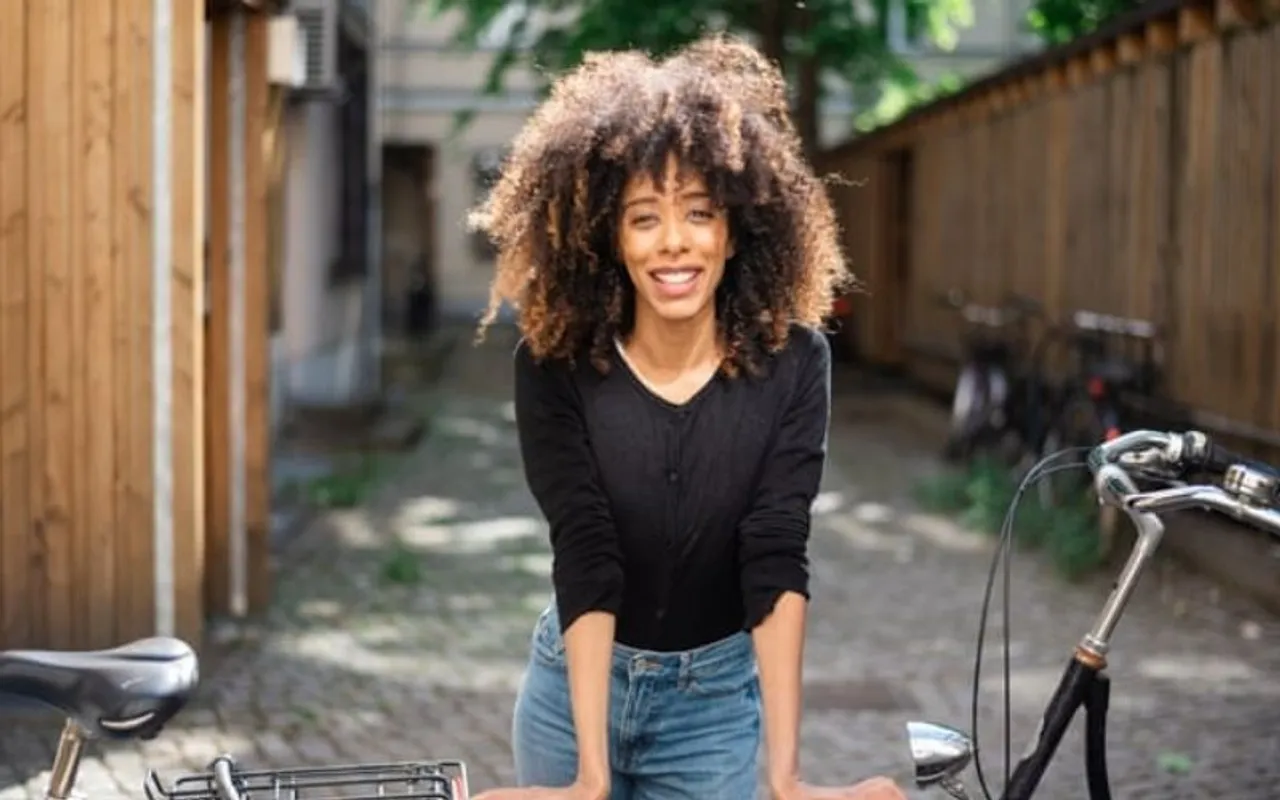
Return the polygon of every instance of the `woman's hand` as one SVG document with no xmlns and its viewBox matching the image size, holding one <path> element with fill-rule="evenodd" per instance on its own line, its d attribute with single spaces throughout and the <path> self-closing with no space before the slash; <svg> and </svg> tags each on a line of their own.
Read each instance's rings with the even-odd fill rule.
<svg viewBox="0 0 1280 800">
<path fill-rule="evenodd" d="M 892 779 L 880 775 L 849 786 L 833 787 L 818 787 L 795 781 L 773 790 L 773 800 L 908 800 L 907 796 Z"/>
<path fill-rule="evenodd" d="M 506 788 L 492 789 L 472 798 L 472 800 L 608 800 L 609 789 L 593 789 L 582 783 L 576 783 L 567 787 L 553 788 L 544 787 Z M 873 796 L 870 800 L 879 800 Z"/>
</svg>

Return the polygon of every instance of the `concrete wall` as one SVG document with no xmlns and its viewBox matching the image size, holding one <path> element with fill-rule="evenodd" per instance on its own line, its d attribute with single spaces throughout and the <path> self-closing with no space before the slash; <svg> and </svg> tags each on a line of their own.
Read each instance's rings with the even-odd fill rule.
<svg viewBox="0 0 1280 800">
<path fill-rule="evenodd" d="M 329 266 L 339 251 L 339 160 L 342 155 L 336 124 L 337 107 L 326 101 L 292 105 L 286 112 L 285 128 L 288 139 L 288 158 L 285 170 L 285 251 L 282 290 L 282 326 L 276 351 L 275 378 L 283 391 L 279 403 L 338 404 L 354 401 L 360 392 L 360 359 L 364 280 L 351 280 L 332 285 L 329 279 Z"/>
</svg>

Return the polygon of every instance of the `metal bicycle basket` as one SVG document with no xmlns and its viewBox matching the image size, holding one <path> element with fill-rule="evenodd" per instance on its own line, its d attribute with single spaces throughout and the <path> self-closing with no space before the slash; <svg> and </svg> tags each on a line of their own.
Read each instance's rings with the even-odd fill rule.
<svg viewBox="0 0 1280 800">
<path fill-rule="evenodd" d="M 148 800 L 468 800 L 468 787 L 464 763 L 455 760 L 362 764 L 281 769 L 241 770 L 229 756 L 221 756 L 212 762 L 206 771 L 182 776 L 166 787 L 154 771 L 149 772 L 144 789 Z"/>
</svg>

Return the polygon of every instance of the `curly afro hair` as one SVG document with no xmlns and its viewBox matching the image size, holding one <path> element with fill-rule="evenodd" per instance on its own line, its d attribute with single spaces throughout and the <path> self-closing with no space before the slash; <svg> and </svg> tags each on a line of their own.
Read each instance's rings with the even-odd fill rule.
<svg viewBox="0 0 1280 800">
<path fill-rule="evenodd" d="M 849 276 L 840 250 L 838 229 L 825 186 L 812 172 L 788 110 L 785 83 L 780 71 L 757 50 L 743 42 L 721 34 L 698 41 L 659 61 L 637 51 L 594 53 L 555 82 L 549 96 L 518 135 L 487 200 L 470 215 L 471 227 L 485 232 L 497 248 L 496 274 L 479 331 L 480 338 L 506 300 L 517 310 L 519 328 L 535 358 L 588 359 L 600 370 L 607 370 L 612 340 L 629 332 L 634 314 L 634 288 L 616 253 L 621 194 L 629 178 L 644 169 L 659 183 L 669 156 L 702 175 L 714 202 L 725 209 L 736 248 L 715 295 L 717 324 L 727 352 L 722 368 L 728 374 L 759 373 L 768 357 L 785 346 L 791 324 L 819 328 Z"/>
</svg>

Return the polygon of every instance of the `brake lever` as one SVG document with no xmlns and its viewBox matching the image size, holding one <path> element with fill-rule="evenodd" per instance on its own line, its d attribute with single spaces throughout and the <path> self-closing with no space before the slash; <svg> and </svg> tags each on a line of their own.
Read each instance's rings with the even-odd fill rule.
<svg viewBox="0 0 1280 800">
<path fill-rule="evenodd" d="M 1182 471 L 1178 465 L 1169 463 L 1168 454 L 1157 447 L 1145 451 L 1125 453 L 1119 456 L 1114 463 L 1132 476 L 1169 485 L 1181 486 L 1185 484 Z"/>
</svg>

